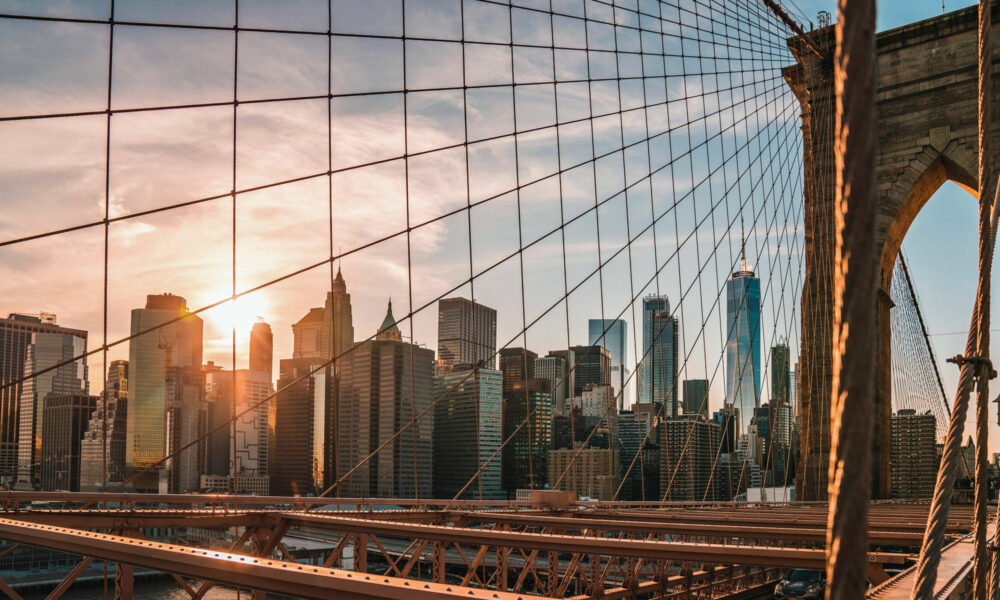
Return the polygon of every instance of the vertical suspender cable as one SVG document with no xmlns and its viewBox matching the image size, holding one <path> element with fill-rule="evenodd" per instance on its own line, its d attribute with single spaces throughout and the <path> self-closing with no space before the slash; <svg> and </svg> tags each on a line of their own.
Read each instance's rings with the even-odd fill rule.
<svg viewBox="0 0 1000 600">
<path fill-rule="evenodd" d="M 836 172 L 835 221 L 836 251 L 834 265 L 833 365 L 831 409 L 831 452 L 829 472 L 829 514 L 827 536 L 827 600 L 861 599 L 865 590 L 868 544 L 867 528 L 857 526 L 866 523 L 870 490 L 870 447 L 875 349 L 874 337 L 877 266 L 875 254 L 875 149 L 874 126 L 876 66 L 874 36 L 875 0 L 838 0 L 837 46 L 834 69 L 837 108 L 835 150 Z"/>
<path fill-rule="evenodd" d="M 917 579 L 911 597 L 915 600 L 929 600 L 933 594 L 955 478 L 961 456 L 961 443 L 973 380 L 976 375 L 973 361 L 965 361 L 962 365 L 955 399 L 952 406 L 951 419 L 935 488 L 934 496 L 925 530 L 924 541 L 917 568 Z M 986 166 L 984 126 L 988 113 L 988 102 L 984 93 L 989 67 L 987 46 L 990 12 L 989 3 L 981 2 L 979 15 L 980 105 L 979 117 L 980 127 L 980 200 L 979 283 L 966 348 L 966 355 L 974 355 L 982 342 L 988 340 L 983 334 L 989 327 L 988 316 L 990 276 L 998 214 L 991 214 L 992 206 L 983 192 Z M 984 574 L 977 561 L 974 577 L 978 585 Z M 977 445 L 984 447 L 984 443 L 977 440 Z M 984 100 L 987 106 L 984 111 Z"/>
<path fill-rule="evenodd" d="M 980 251 L 980 281 L 981 293 L 978 311 L 978 359 L 983 360 L 989 357 L 990 269 L 984 260 L 989 251 L 981 242 L 991 237 L 989 227 L 991 207 L 989 191 L 991 160 L 988 129 L 990 110 L 990 32 L 991 0 L 980 0 L 978 11 L 978 168 Z M 986 549 L 988 467 L 987 458 L 989 407 L 989 371 L 983 362 L 977 362 L 976 459 L 976 469 L 974 495 L 975 533 L 974 599 L 986 600 L 986 582 L 990 563 Z"/>
</svg>

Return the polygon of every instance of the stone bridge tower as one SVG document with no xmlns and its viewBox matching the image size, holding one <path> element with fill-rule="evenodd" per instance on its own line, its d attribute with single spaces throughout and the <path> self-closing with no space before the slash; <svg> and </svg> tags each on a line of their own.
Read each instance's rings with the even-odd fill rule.
<svg viewBox="0 0 1000 600">
<path fill-rule="evenodd" d="M 923 205 L 946 180 L 956 181 L 977 198 L 977 8 L 972 7 L 882 33 L 877 36 L 878 69 L 877 112 L 877 245 L 881 270 L 878 298 L 876 393 L 873 414 L 873 498 L 888 498 L 890 489 L 891 344 L 890 313 L 893 306 L 889 295 L 894 264 L 905 234 Z M 804 136 L 806 274 L 802 298 L 802 354 L 798 373 L 801 427 L 797 487 L 799 500 L 826 500 L 830 444 L 830 399 L 832 387 L 832 341 L 835 171 L 833 149 L 835 118 L 833 75 L 834 30 L 830 27 L 810 33 L 827 56 L 822 59 L 797 38 L 788 42 L 798 63 L 783 70 L 786 79 L 801 103 Z M 973 297 L 955 298 L 955 309 L 965 312 L 972 309 Z M 993 124 L 1000 101 L 994 83 Z M 996 125 L 990 146 L 998 148 Z M 942 255 L 947 253 L 947 240 L 941 240 Z M 1000 35 L 994 34 L 994 49 L 1000 42 Z M 978 235 L 974 224 L 968 235 Z M 993 22 L 999 15 L 994 6 Z"/>
</svg>

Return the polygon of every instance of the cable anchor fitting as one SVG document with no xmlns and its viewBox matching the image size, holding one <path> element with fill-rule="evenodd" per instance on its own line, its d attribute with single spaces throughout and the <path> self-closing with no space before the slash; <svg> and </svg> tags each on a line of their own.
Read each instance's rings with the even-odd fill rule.
<svg viewBox="0 0 1000 600">
<path fill-rule="evenodd" d="M 947 359 L 947 362 L 955 364 L 962 368 L 966 364 L 971 364 L 974 368 L 977 376 L 986 376 L 991 380 L 996 378 L 998 374 L 994 368 L 991 360 L 987 357 L 975 355 L 965 356 L 961 355 L 957 355 Z"/>
</svg>

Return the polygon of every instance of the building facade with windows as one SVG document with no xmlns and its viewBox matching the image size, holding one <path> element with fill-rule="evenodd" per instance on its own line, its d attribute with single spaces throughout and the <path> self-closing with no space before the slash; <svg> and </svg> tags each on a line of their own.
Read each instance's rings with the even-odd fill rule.
<svg viewBox="0 0 1000 600">
<path fill-rule="evenodd" d="M 433 493 L 435 498 L 453 498 L 458 494 L 464 499 L 502 500 L 507 497 L 501 486 L 501 458 L 498 454 L 503 440 L 503 374 L 498 370 L 478 369 L 474 371 L 460 371 L 434 376 L 433 398 L 439 399 L 434 411 L 433 450 Z"/>
</svg>

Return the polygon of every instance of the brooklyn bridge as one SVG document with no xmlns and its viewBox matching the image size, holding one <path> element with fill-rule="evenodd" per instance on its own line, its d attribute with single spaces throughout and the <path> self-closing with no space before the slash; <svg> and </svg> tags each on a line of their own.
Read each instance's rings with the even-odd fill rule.
<svg viewBox="0 0 1000 600">
<path fill-rule="evenodd" d="M 883 5 L 890 27 L 876 23 L 875 0 L 839 0 L 834 14 L 788 0 L 342 0 L 179 2 L 0 2 L 0 255 L 0 482 L 0 590 L 10 598 L 470 598 L 937 599 L 1000 599 L 996 498 L 1000 476 L 990 354 L 991 275 L 999 209 L 994 66 L 1000 55 L 999 10 L 990 0 L 933 16 Z M 955 283 L 922 275 L 975 239 L 978 261 L 955 269 Z M 954 215 L 974 206 L 977 224 L 943 240 Z M 970 202 L 933 208 L 943 193 Z M 956 312 L 968 329 L 941 332 Z"/>
</svg>

